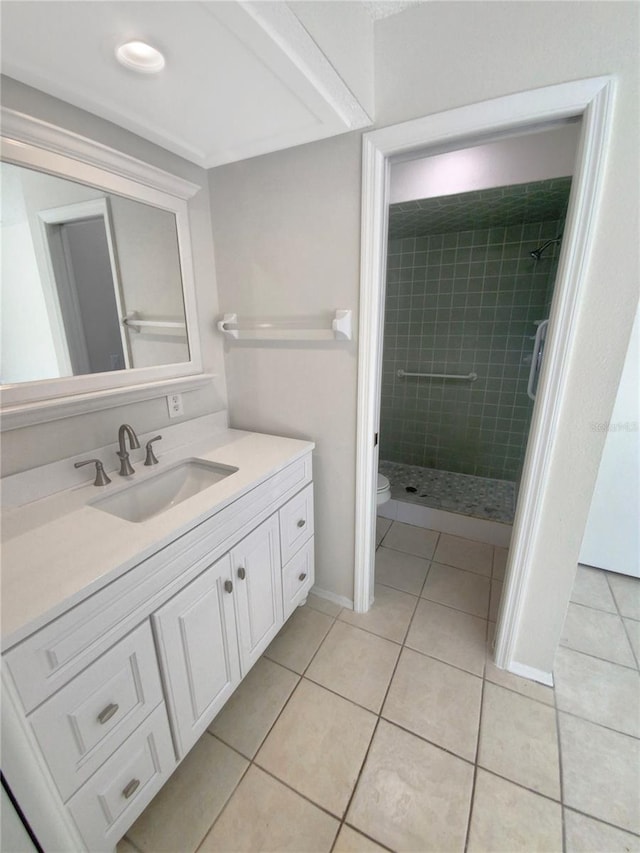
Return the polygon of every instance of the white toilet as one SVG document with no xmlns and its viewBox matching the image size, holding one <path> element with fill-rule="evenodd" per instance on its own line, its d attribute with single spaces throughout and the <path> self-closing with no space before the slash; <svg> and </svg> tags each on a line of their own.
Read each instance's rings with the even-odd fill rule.
<svg viewBox="0 0 640 853">
<path fill-rule="evenodd" d="M 378 472 L 377 483 L 377 506 L 387 502 L 391 497 L 391 490 L 390 483 L 387 477 L 379 473 Z"/>
</svg>

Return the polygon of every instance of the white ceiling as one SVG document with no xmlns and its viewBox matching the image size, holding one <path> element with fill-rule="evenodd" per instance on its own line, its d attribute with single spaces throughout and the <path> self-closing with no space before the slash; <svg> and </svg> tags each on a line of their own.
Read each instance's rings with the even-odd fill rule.
<svg viewBox="0 0 640 853">
<path fill-rule="evenodd" d="M 372 119 L 338 71 L 339 63 L 328 59 L 286 2 L 199 2 L 195 0 L 140 2 L 74 2 L 70 0 L 3 0 L 2 5 L 2 73 L 113 122 L 205 168 L 277 150 L 370 125 Z M 166 68 L 158 75 L 140 75 L 121 66 L 114 59 L 114 48 L 132 38 L 146 40 L 166 54 Z M 389 11 L 389 3 L 367 3 L 367 12 L 375 18 Z M 339 27 L 341 2 L 328 5 Z M 393 11 L 400 11 L 408 4 L 396 2 Z"/>
</svg>

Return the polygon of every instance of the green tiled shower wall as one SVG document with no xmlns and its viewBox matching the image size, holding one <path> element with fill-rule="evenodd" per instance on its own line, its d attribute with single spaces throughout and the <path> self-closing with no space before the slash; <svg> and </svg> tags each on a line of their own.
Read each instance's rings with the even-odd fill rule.
<svg viewBox="0 0 640 853">
<path fill-rule="evenodd" d="M 548 318 L 560 245 L 552 244 L 537 262 L 528 253 L 563 231 L 564 211 L 562 217 L 514 225 L 508 224 L 420 236 L 392 237 L 403 229 L 391 229 L 388 251 L 380 432 L 380 459 L 490 478 L 519 480 L 533 407 L 526 393 L 536 320 Z M 399 368 L 409 372 L 478 373 L 478 381 L 401 378 L 396 375 Z M 566 187 L 565 205 L 571 179 L 565 179 Z"/>
</svg>

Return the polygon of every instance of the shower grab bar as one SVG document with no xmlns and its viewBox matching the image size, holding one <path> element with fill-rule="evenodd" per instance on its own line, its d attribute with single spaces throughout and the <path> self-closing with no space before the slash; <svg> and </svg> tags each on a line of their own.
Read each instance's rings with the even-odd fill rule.
<svg viewBox="0 0 640 853">
<path fill-rule="evenodd" d="M 397 376 L 400 378 L 408 377 L 431 378 L 449 379 L 458 380 L 465 380 L 473 382 L 478 379 L 477 373 L 473 372 L 464 375 L 440 373 L 423 373 L 407 372 L 400 368 L 397 372 Z"/>
<path fill-rule="evenodd" d="M 531 400 L 535 400 L 537 392 L 537 384 L 542 363 L 544 344 L 546 337 L 546 329 L 550 320 L 546 319 L 538 323 L 535 337 L 527 388 L 527 394 Z"/>
</svg>

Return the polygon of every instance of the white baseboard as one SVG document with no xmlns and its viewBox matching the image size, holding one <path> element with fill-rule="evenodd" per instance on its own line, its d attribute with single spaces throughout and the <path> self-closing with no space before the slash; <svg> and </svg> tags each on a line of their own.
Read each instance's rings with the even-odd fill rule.
<svg viewBox="0 0 640 853">
<path fill-rule="evenodd" d="M 512 528 L 511 524 L 476 518 L 394 499 L 392 499 L 378 507 L 377 514 L 385 518 L 461 537 L 502 547 L 509 547 Z"/>
<path fill-rule="evenodd" d="M 345 608 L 353 609 L 354 605 L 353 600 L 346 597 L 338 595 L 326 590 L 321 589 L 315 586 L 309 591 L 318 597 L 329 601 Z"/>
<path fill-rule="evenodd" d="M 553 674 L 524 664 L 513 661 L 507 669 L 510 672 L 514 674 L 540 683 L 550 687 L 554 687 Z"/>
</svg>

